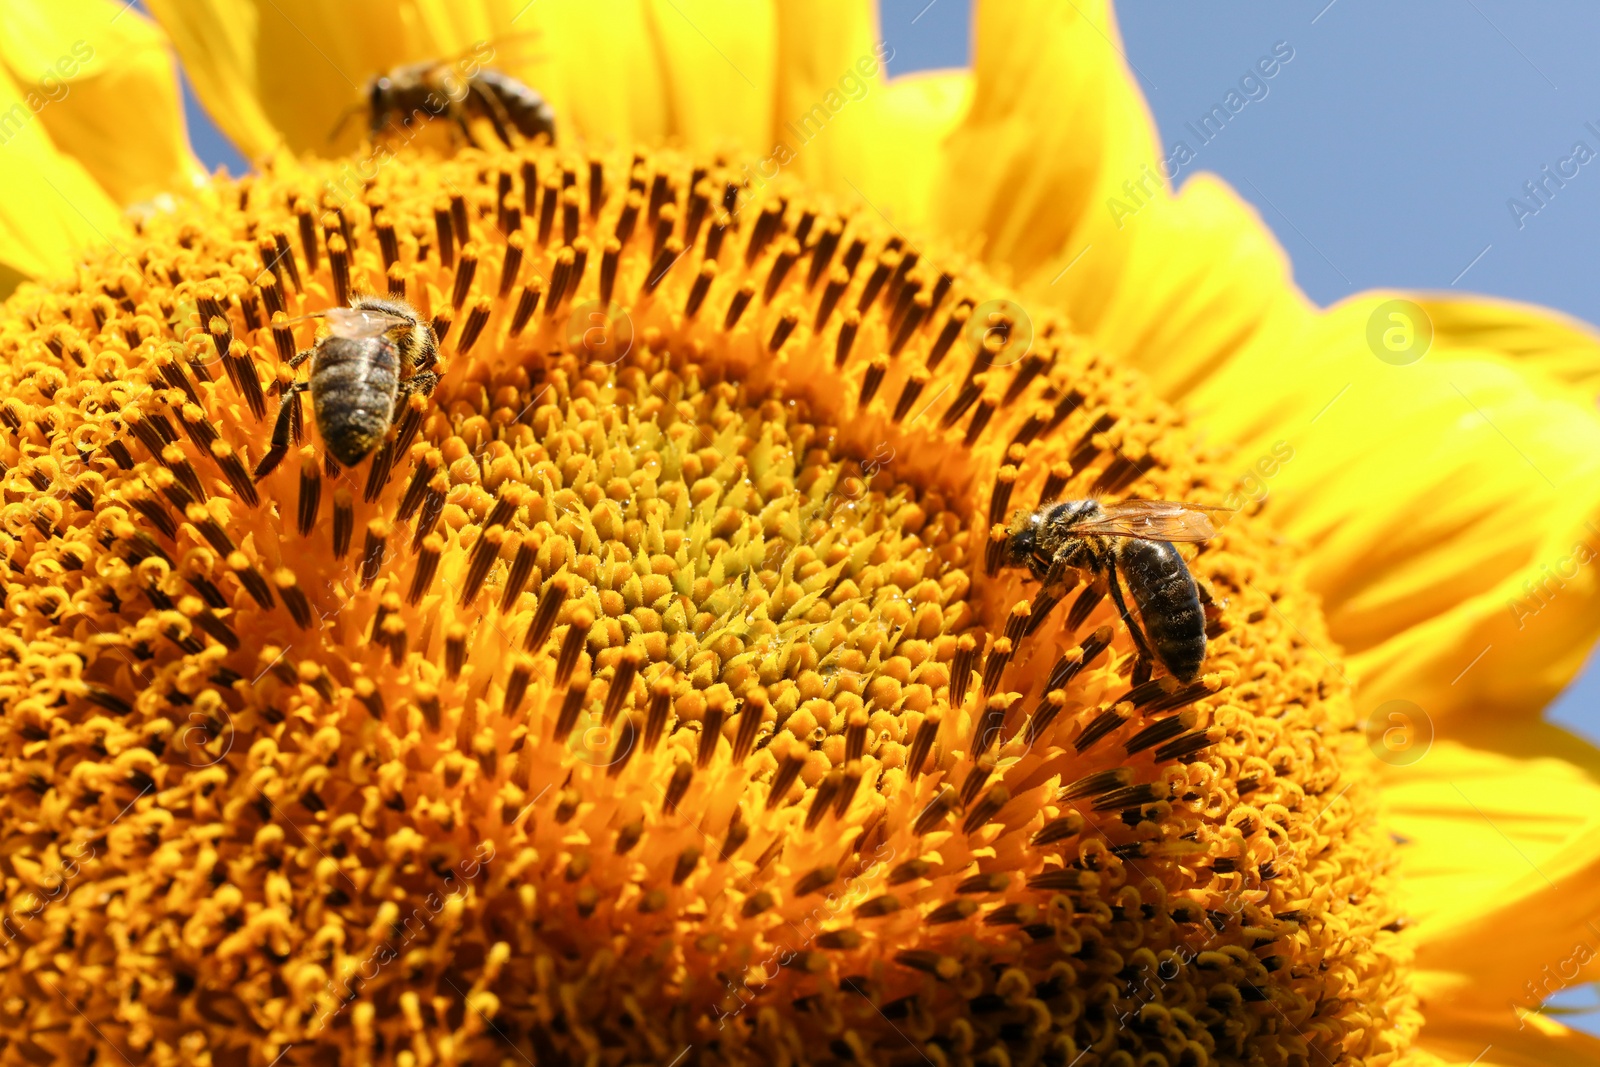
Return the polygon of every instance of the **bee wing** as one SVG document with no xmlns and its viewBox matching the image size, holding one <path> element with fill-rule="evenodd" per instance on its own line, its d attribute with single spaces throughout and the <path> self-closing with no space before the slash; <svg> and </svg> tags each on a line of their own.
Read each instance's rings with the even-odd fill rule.
<svg viewBox="0 0 1600 1067">
<path fill-rule="evenodd" d="M 379 337 L 398 326 L 410 326 L 409 321 L 400 317 L 368 309 L 355 309 L 347 307 L 335 307 L 294 317 L 283 321 L 280 325 L 290 325 L 314 319 L 326 319 L 330 325 L 330 331 L 333 335 L 352 340 Z"/>
<path fill-rule="evenodd" d="M 409 321 L 401 317 L 368 309 L 356 309 L 345 307 L 329 308 L 322 314 L 329 320 L 331 332 L 336 336 L 348 339 L 379 338 L 395 327 L 410 326 Z"/>
<path fill-rule="evenodd" d="M 312 312 L 297 316 L 289 317 L 273 325 L 293 325 L 315 319 L 325 318 L 326 312 Z"/>
<path fill-rule="evenodd" d="M 496 52 L 504 45 L 524 45 L 531 41 L 536 41 L 543 37 L 543 30 L 536 28 L 522 30 L 510 31 L 490 36 L 472 49 L 467 50 L 467 55 L 481 47 L 487 47 Z"/>
<path fill-rule="evenodd" d="M 480 51 L 487 51 L 487 55 L 479 57 L 481 62 L 487 62 L 496 58 L 502 46 L 525 43 L 543 37 L 543 31 L 539 29 L 509 31 L 479 39 L 471 45 L 453 54 L 412 65 L 426 74 L 430 74 L 442 68 L 452 67 L 470 58 L 475 58 Z"/>
<path fill-rule="evenodd" d="M 1216 535 L 1209 513 L 1227 513 L 1231 509 L 1170 501 L 1130 500 L 1102 505 L 1103 518 L 1075 523 L 1072 533 L 1121 536 L 1172 542 L 1202 542 Z"/>
</svg>

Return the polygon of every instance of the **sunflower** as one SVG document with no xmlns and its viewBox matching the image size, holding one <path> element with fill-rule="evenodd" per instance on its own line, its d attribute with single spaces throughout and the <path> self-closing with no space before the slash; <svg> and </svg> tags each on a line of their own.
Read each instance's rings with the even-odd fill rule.
<svg viewBox="0 0 1600 1067">
<path fill-rule="evenodd" d="M 1132 217 L 1107 205 L 1162 157 L 1103 4 L 980 3 L 973 70 L 887 80 L 870 6 L 412 4 L 343 10 L 292 0 L 149 1 L 162 29 L 107 1 L 63 5 L 7 4 L 0 124 L 8 143 L 0 261 L 23 284 L 0 312 L 6 621 L 0 676 L 4 1062 L 409 1063 L 1567 1064 L 1595 1062 L 1600 1045 L 1541 1014 L 1547 995 L 1594 976 L 1595 750 L 1538 718 L 1595 640 L 1596 340 L 1581 326 L 1513 305 L 1377 292 L 1315 310 L 1262 225 L 1225 185 L 1202 174 L 1174 193 L 1149 181 Z M 1006 554 L 1012 512 L 1081 496 L 1183 499 L 1232 509 L 1214 538 L 1182 550 L 1203 599 L 1209 657 L 1193 682 L 1154 677 L 1095 574 L 1041 586 Z M 327 336 L 313 316 L 365 293 L 407 303 L 439 343 L 438 388 L 403 396 L 369 458 L 347 469 L 326 453 L 289 361 Z M 369 75 L 402 62 L 480 51 L 554 106 L 558 143 L 463 148 L 428 128 L 372 148 L 338 123 Z M 260 165 L 254 175 L 195 183 L 161 29 L 222 128 Z"/>
</svg>

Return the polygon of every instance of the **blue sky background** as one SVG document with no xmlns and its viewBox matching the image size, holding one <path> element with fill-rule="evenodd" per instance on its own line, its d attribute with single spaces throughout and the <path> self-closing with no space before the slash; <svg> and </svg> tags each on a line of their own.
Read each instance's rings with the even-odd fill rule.
<svg viewBox="0 0 1600 1067">
<path fill-rule="evenodd" d="M 1600 37 L 1600 6 L 1586 0 L 1555 0 L 1535 6 L 1520 0 L 1408 0 L 1403 4 L 1358 0 L 1236 0 L 1227 6 L 1147 1 L 1118 3 L 1126 50 L 1167 144 L 1218 102 L 1276 42 L 1288 41 L 1295 56 L 1268 84 L 1268 96 L 1247 105 L 1183 172 L 1215 170 L 1252 201 L 1290 254 L 1299 284 L 1321 305 L 1371 287 L 1455 288 L 1549 305 L 1599 323 L 1600 158 L 1588 163 L 1520 226 L 1506 203 L 1584 141 L 1599 152 L 1600 130 L 1600 69 L 1592 47 Z M 966 65 L 970 54 L 970 3 L 958 0 L 881 0 L 884 35 L 896 50 L 891 72 Z M 1551 718 L 1600 741 L 1600 671 L 1592 660 L 1588 671 L 1548 713 Z M 191 136 L 203 161 L 242 173 L 243 162 L 189 98 Z M 1592 988 L 1558 998 L 1568 1008 L 1594 1007 Z M 1570 1021 L 1600 1033 L 1600 1014 L 1583 1014 Z"/>
</svg>

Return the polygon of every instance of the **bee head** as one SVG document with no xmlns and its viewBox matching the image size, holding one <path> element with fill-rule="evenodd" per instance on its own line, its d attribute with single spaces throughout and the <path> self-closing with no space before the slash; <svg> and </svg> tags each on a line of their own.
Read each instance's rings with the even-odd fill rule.
<svg viewBox="0 0 1600 1067">
<path fill-rule="evenodd" d="M 391 80 L 386 76 L 379 76 L 369 81 L 368 94 L 368 115 L 373 135 L 380 132 L 388 120 L 388 99 L 393 87 Z"/>
<path fill-rule="evenodd" d="M 1039 533 L 1044 521 L 1044 513 L 1037 511 L 1019 510 L 1014 514 L 1008 527 L 1006 549 L 1009 565 L 1020 565 L 1030 558 L 1036 547 Z"/>
<path fill-rule="evenodd" d="M 431 325 L 418 320 L 409 326 L 398 326 L 389 333 L 401 354 L 402 366 L 413 368 L 431 366 L 438 358 L 438 347 Z"/>
</svg>

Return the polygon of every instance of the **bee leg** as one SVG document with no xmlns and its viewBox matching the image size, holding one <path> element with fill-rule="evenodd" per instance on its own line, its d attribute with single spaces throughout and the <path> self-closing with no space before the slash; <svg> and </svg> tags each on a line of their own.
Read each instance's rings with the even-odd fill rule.
<svg viewBox="0 0 1600 1067">
<path fill-rule="evenodd" d="M 1032 610 L 1024 631 L 1024 636 L 1031 636 L 1043 623 L 1048 616 L 1077 583 L 1076 579 L 1069 581 L 1067 576 L 1070 568 L 1059 554 L 1053 560 L 1042 580 L 1041 587 L 1032 604 Z"/>
<path fill-rule="evenodd" d="M 309 359 L 314 354 L 315 348 L 308 348 L 299 352 L 287 362 L 287 366 L 291 369 L 296 369 Z"/>
<path fill-rule="evenodd" d="M 287 386 L 282 397 L 269 448 L 254 471 L 254 478 L 260 479 L 273 470 L 282 461 L 290 446 L 291 439 L 297 442 L 300 438 L 302 423 L 300 394 L 309 388 L 309 383 L 295 382 Z"/>
<path fill-rule="evenodd" d="M 366 102 L 358 102 L 351 105 L 342 112 L 338 121 L 329 134 L 326 143 L 330 145 L 335 142 L 349 120 L 368 106 Z"/>
<path fill-rule="evenodd" d="M 425 396 L 430 395 L 440 380 L 439 375 L 431 372 L 414 373 L 399 383 L 399 390 L 402 397 L 408 396 L 414 393 L 419 393 Z"/>
<path fill-rule="evenodd" d="M 1077 584 L 1076 576 L 1069 580 L 1069 572 L 1073 569 L 1066 561 L 1064 556 L 1058 555 L 1053 559 L 1042 580 L 1042 590 L 1059 600 Z"/>
<path fill-rule="evenodd" d="M 469 146 L 477 149 L 482 147 L 472 132 L 470 127 L 464 115 L 458 111 L 454 115 L 455 122 L 460 130 Z"/>
<path fill-rule="evenodd" d="M 1114 561 L 1106 560 L 1109 589 L 1123 621 L 1130 633 L 1139 655 L 1132 678 L 1133 685 L 1137 685 L 1149 680 L 1153 670 L 1152 664 L 1154 659 L 1150 647 L 1142 630 L 1136 622 L 1128 608 L 1121 589 L 1121 585 Z"/>
<path fill-rule="evenodd" d="M 448 110 L 450 116 L 461 132 L 469 146 L 480 149 L 484 147 L 474 134 L 469 123 L 467 110 L 460 101 L 451 99 Z"/>
<path fill-rule="evenodd" d="M 494 92 L 487 88 L 476 77 L 468 80 L 468 95 L 475 94 L 482 103 L 498 137 L 509 148 L 514 146 L 510 133 L 511 119 L 509 114 Z"/>
</svg>

